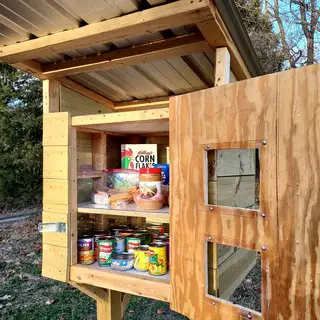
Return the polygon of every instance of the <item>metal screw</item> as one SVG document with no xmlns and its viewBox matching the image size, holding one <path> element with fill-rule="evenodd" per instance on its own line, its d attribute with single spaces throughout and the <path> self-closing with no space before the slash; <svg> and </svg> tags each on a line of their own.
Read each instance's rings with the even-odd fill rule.
<svg viewBox="0 0 320 320">
<path fill-rule="evenodd" d="M 252 315 L 250 313 L 247 315 L 248 319 L 252 319 Z"/>
<path fill-rule="evenodd" d="M 208 146 L 205 148 L 210 149 L 210 145 L 206 145 Z"/>
<path fill-rule="evenodd" d="M 267 140 L 263 140 L 262 143 L 263 145 L 267 145 Z"/>
<path fill-rule="evenodd" d="M 266 246 L 263 245 L 261 248 L 264 252 L 267 248 L 266 247 Z"/>
<path fill-rule="evenodd" d="M 216 302 L 212 301 L 212 305 L 215 305 L 215 303 Z"/>
<path fill-rule="evenodd" d="M 215 209 L 213 207 L 209 207 L 209 210 L 212 211 Z"/>
<path fill-rule="evenodd" d="M 263 213 L 261 214 L 262 218 L 265 218 L 267 216 L 265 215 L 267 214 Z"/>
<path fill-rule="evenodd" d="M 210 242 L 212 239 L 212 237 L 209 236 L 208 239 Z"/>
</svg>

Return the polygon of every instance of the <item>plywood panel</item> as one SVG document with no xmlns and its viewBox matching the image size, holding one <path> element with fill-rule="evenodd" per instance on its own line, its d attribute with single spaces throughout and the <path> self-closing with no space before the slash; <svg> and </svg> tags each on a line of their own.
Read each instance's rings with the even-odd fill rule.
<svg viewBox="0 0 320 320">
<path fill-rule="evenodd" d="M 102 113 L 107 113 L 112 112 L 112 110 L 103 105 L 96 102 L 74 91 L 62 86 L 61 89 L 61 110 L 70 112 L 72 116 L 83 115 Z"/>
<path fill-rule="evenodd" d="M 293 70 L 279 74 L 279 146 L 278 167 L 279 229 L 279 277 L 278 281 L 279 289 L 279 301 L 283 301 L 278 306 L 279 319 L 318 319 L 320 314 L 320 257 L 319 253 L 320 241 L 320 176 L 319 172 L 320 164 L 320 150 L 319 146 L 320 136 L 320 65 L 315 65 L 309 67 Z"/>
<path fill-rule="evenodd" d="M 264 245 L 269 249 L 262 252 L 263 271 L 262 300 L 263 318 L 268 319 L 276 319 L 276 302 L 276 287 L 269 285 L 278 278 L 272 262 L 276 260 L 277 228 L 276 161 L 276 117 L 277 75 L 271 75 L 230 85 L 218 87 L 176 97 L 170 99 L 170 142 L 171 184 L 170 203 L 172 246 L 171 263 L 174 267 L 171 273 L 171 306 L 174 310 L 183 314 L 192 319 L 210 320 L 215 318 L 237 319 L 248 318 L 248 311 L 206 295 L 205 250 L 206 239 L 210 236 L 212 240 L 219 243 L 251 249 L 256 249 Z M 255 141 L 268 139 L 268 145 L 261 148 L 261 211 L 255 211 L 228 209 L 220 210 L 215 206 L 211 212 L 204 204 L 205 195 L 204 156 L 207 144 L 220 143 L 230 143 Z M 250 310 L 251 319 L 261 319 L 261 315 Z M 265 220 L 259 216 L 263 211 L 269 218 Z M 196 253 L 190 260 L 190 252 Z"/>
<path fill-rule="evenodd" d="M 47 244 L 43 244 L 42 261 L 42 276 L 61 281 L 66 281 L 67 276 L 69 267 L 68 264 L 68 249 L 63 247 L 55 246 Z"/>
</svg>

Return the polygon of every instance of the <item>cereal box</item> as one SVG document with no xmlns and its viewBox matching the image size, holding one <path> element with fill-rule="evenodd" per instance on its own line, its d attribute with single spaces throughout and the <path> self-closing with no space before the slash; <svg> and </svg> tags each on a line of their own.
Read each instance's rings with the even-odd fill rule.
<svg viewBox="0 0 320 320">
<path fill-rule="evenodd" d="M 157 144 L 125 144 L 121 146 L 121 167 L 124 169 L 133 169 L 138 170 L 141 168 L 147 168 L 154 167 L 154 164 L 157 163 Z"/>
</svg>

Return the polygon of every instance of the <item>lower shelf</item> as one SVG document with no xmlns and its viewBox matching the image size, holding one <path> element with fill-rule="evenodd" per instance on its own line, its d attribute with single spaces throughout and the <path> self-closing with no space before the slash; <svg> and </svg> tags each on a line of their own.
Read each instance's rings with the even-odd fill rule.
<svg viewBox="0 0 320 320">
<path fill-rule="evenodd" d="M 147 272 L 138 272 L 133 269 L 128 271 L 119 271 L 113 270 L 109 267 L 101 267 L 96 263 L 89 265 L 79 265 L 81 264 L 72 265 L 70 269 L 70 280 L 79 283 L 87 284 L 95 286 L 141 296 L 168 302 L 170 298 L 170 272 L 163 276 L 152 276 Z"/>
</svg>

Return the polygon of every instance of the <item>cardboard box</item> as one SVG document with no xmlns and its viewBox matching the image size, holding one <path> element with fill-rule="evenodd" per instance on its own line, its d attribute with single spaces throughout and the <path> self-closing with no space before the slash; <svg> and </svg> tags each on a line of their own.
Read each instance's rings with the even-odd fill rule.
<svg viewBox="0 0 320 320">
<path fill-rule="evenodd" d="M 133 169 L 138 170 L 141 168 L 152 168 L 157 161 L 157 144 L 125 144 L 121 146 L 121 167 L 124 169 Z"/>
</svg>

